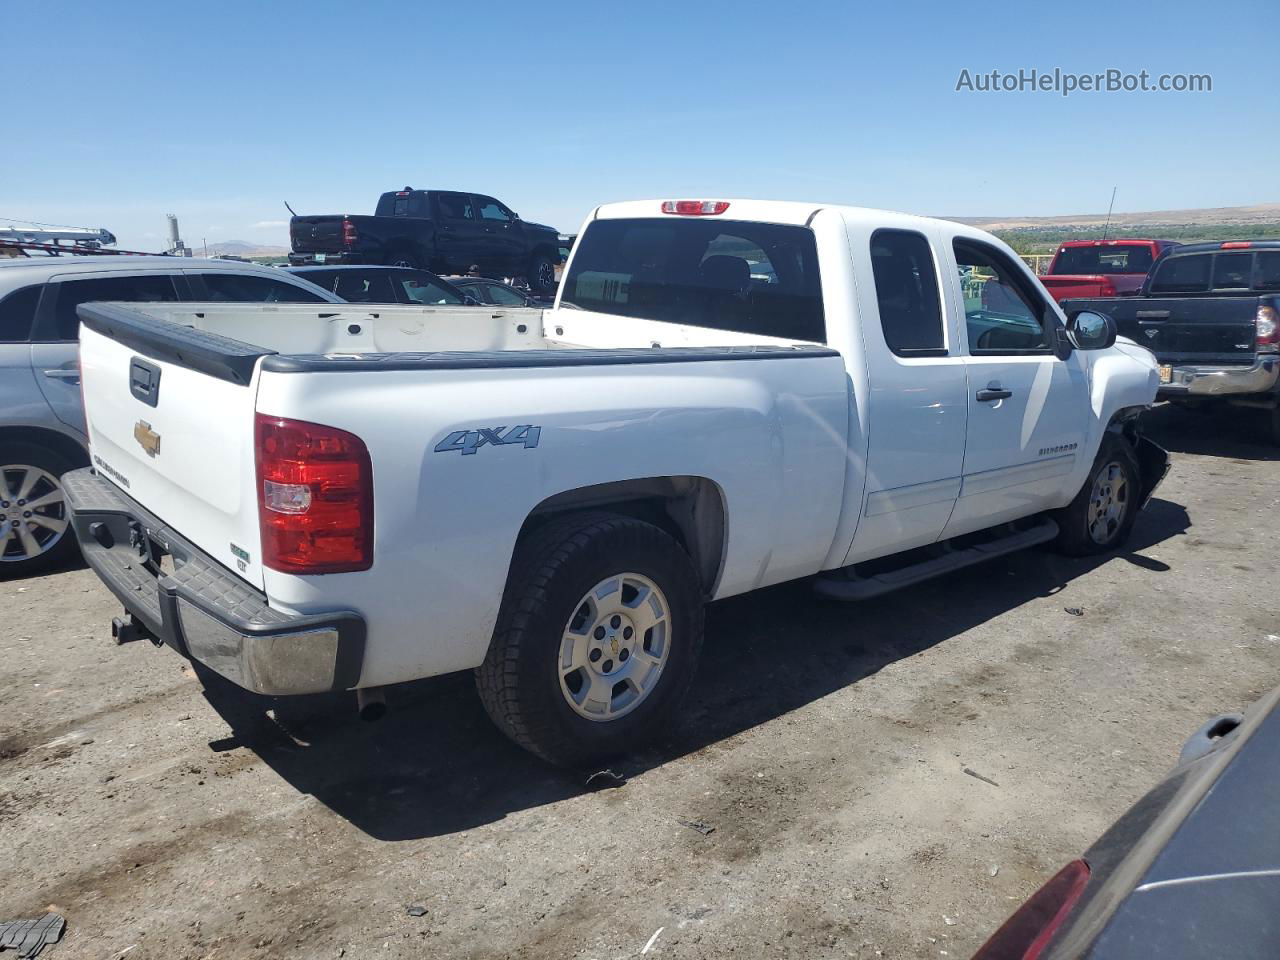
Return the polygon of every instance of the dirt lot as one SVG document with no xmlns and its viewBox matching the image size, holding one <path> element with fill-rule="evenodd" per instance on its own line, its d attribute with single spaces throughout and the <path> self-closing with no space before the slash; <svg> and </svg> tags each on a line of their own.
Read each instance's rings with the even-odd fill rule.
<svg viewBox="0 0 1280 960">
<path fill-rule="evenodd" d="M 360 725 L 352 710 L 279 723 L 220 697 L 207 697 L 183 660 L 142 642 L 116 649 L 108 638 L 114 603 L 87 569 L 0 584 L 0 773 L 0 920 L 30 916 L 53 906 L 68 916 L 68 935 L 49 958 L 436 957 L 623 958 L 648 950 L 653 957 L 966 957 L 1015 905 L 1062 863 L 1076 855 L 1171 766 L 1183 739 L 1208 715 L 1246 703 L 1280 681 L 1280 599 L 1274 585 L 1280 455 L 1249 440 L 1252 427 L 1161 408 L 1151 416 L 1151 433 L 1176 452 L 1174 471 L 1138 524 L 1130 554 L 1080 562 L 1043 552 L 1024 554 L 860 606 L 823 605 L 798 583 L 714 606 L 702 670 L 682 721 L 659 749 L 614 767 L 626 782 L 602 791 L 539 764 L 505 741 L 486 721 L 467 676 L 444 677 L 401 691 L 382 724 Z M 707 836 L 680 820 L 714 827 Z"/>
</svg>

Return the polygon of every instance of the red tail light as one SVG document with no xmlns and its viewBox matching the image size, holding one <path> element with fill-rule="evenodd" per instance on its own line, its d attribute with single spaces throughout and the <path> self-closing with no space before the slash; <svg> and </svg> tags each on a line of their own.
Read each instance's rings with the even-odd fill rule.
<svg viewBox="0 0 1280 960">
<path fill-rule="evenodd" d="M 723 213 L 728 209 L 729 203 L 725 201 L 679 200 L 669 200 L 662 203 L 661 210 L 664 214 L 689 215 L 691 216 L 716 215 Z"/>
<path fill-rule="evenodd" d="M 1082 859 L 1068 864 L 1026 901 L 973 956 L 972 960 L 1037 960 L 1051 939 L 1067 919 L 1083 892 L 1089 878 L 1089 867 Z"/>
<path fill-rule="evenodd" d="M 1257 310 L 1255 321 L 1255 336 L 1256 352 L 1261 353 L 1275 353 L 1280 352 L 1280 316 L 1275 307 L 1267 305 L 1260 305 Z"/>
<path fill-rule="evenodd" d="M 344 246 L 350 247 L 354 245 L 358 237 L 356 226 L 351 220 L 344 218 L 342 222 L 342 237 Z"/>
<path fill-rule="evenodd" d="M 366 570 L 372 565 L 373 537 L 373 502 L 371 461 L 365 444 L 355 435 L 332 427 L 256 414 L 256 460 L 263 565 L 286 573 L 315 574 Z"/>
<path fill-rule="evenodd" d="M 1100 297 L 1112 297 L 1116 295 L 1116 289 L 1113 283 L 1109 280 L 1104 280 L 1100 285 Z"/>
</svg>

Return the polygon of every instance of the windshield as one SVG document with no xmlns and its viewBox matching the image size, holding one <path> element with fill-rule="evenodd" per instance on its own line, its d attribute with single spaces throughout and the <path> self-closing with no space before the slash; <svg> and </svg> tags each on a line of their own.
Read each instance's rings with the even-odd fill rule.
<svg viewBox="0 0 1280 960">
<path fill-rule="evenodd" d="M 578 240 L 570 270 L 562 285 L 561 305 L 610 314 L 757 334 L 795 340 L 825 342 L 825 330 L 814 234 L 804 227 L 750 222 L 677 218 L 600 220 L 592 222 Z"/>
<path fill-rule="evenodd" d="M 1126 274 L 1147 274 L 1153 262 L 1152 250 L 1144 245 L 1106 246 L 1066 247 L 1061 250 L 1051 272 L 1052 275 Z"/>
</svg>

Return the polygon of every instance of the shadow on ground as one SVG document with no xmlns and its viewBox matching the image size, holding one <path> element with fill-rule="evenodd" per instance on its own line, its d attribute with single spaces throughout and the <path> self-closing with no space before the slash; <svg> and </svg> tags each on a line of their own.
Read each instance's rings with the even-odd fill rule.
<svg viewBox="0 0 1280 960">
<path fill-rule="evenodd" d="M 1192 409 L 1184 408 L 1172 403 L 1164 403 L 1144 414 L 1142 421 L 1145 433 L 1170 452 L 1254 461 L 1280 461 L 1280 448 L 1269 440 L 1268 411 L 1223 405 Z"/>
<path fill-rule="evenodd" d="M 1074 560 L 1042 550 L 1005 558 L 856 606 L 817 600 L 807 581 L 792 583 L 714 604 L 708 611 L 706 642 L 694 691 L 666 739 L 655 748 L 615 763 L 612 770 L 630 776 L 774 719 L 873 674 L 892 663 L 943 642 L 1035 598 L 1054 594 L 1074 579 L 1107 562 L 1133 562 L 1158 573 L 1170 568 L 1135 553 L 1185 532 L 1191 524 L 1183 507 L 1155 498 L 1138 520 L 1128 554 Z M 351 697 L 300 721 L 291 709 L 276 722 L 226 683 L 206 678 L 206 697 L 232 726 L 233 736 L 210 747 L 248 746 L 298 791 L 312 795 L 373 838 L 399 840 L 451 833 L 501 819 L 510 812 L 554 802 L 584 792 L 587 772 L 553 770 L 505 739 L 488 721 L 467 672 L 394 688 L 387 717 L 375 725 L 358 722 Z"/>
</svg>

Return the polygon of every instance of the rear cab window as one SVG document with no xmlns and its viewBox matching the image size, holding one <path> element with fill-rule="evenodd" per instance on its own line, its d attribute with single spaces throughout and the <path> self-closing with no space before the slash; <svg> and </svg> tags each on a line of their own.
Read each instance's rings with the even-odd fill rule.
<svg viewBox="0 0 1280 960">
<path fill-rule="evenodd" d="M 1271 251 L 1259 251 L 1256 256 L 1253 288 L 1260 291 L 1280 291 L 1280 249 Z"/>
<path fill-rule="evenodd" d="M 798 341 L 826 342 L 826 332 L 814 234 L 806 227 L 742 221 L 637 218 L 593 221 L 577 241 L 571 268 L 562 283 L 560 305 L 607 314 L 734 331 Z"/>
<path fill-rule="evenodd" d="M 1206 253 L 1170 257 L 1157 267 L 1148 288 L 1151 293 L 1176 293 L 1203 292 L 1208 289 L 1212 254 Z"/>
<path fill-rule="evenodd" d="M 1051 275 L 1144 274 L 1150 270 L 1153 260 L 1151 248 L 1140 244 L 1126 245 L 1091 246 L 1081 247 L 1065 247 L 1058 253 Z"/>
</svg>

